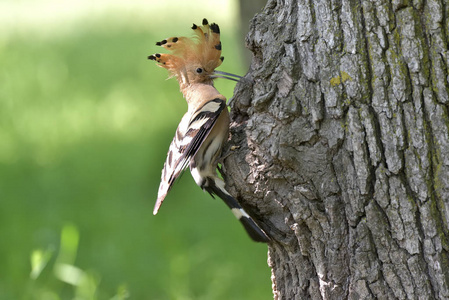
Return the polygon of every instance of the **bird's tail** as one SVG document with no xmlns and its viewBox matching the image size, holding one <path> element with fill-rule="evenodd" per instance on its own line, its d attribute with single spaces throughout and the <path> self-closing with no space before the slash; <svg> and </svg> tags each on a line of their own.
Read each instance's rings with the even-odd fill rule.
<svg viewBox="0 0 449 300">
<path fill-rule="evenodd" d="M 222 199 L 227 205 L 231 210 L 235 216 L 242 224 L 246 230 L 248 234 L 254 241 L 267 243 L 270 239 L 267 235 L 255 222 L 245 211 L 239 204 L 236 199 L 229 194 L 224 187 L 224 181 L 217 177 L 212 178 L 208 177 L 203 188 L 203 189 L 210 193 L 212 197 L 216 195 Z"/>
</svg>

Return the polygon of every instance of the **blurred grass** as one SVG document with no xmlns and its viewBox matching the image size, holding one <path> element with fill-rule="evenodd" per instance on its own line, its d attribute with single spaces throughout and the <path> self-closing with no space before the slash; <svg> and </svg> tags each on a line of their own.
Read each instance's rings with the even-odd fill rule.
<svg viewBox="0 0 449 300">
<path fill-rule="evenodd" d="M 170 141 L 186 106 L 175 80 L 165 80 L 167 72 L 146 60 L 146 56 L 158 51 L 153 42 L 179 33 L 188 34 L 192 22 L 198 23 L 205 16 L 221 25 L 225 60 L 221 70 L 241 74 L 246 71 L 239 60 L 236 28 L 212 18 L 216 14 L 197 16 L 202 10 L 169 22 L 168 26 L 150 18 L 140 27 L 130 19 L 117 21 L 113 13 L 80 21 L 62 34 L 36 34 L 32 31 L 13 29 L 0 40 L 0 299 L 88 299 L 84 292 L 63 281 L 56 268 L 62 261 L 73 266 L 88 279 L 84 286 L 95 295 L 91 299 L 117 299 L 129 293 L 131 299 L 271 299 L 270 273 L 266 263 L 266 246 L 252 242 L 224 204 L 211 198 L 197 187 L 188 174 L 172 189 L 158 216 L 152 216 L 161 170 Z M 218 89 L 228 98 L 232 97 L 233 82 L 217 82 Z M 32 256 L 35 268 L 31 274 Z M 66 236 L 66 246 L 60 241 Z"/>
</svg>

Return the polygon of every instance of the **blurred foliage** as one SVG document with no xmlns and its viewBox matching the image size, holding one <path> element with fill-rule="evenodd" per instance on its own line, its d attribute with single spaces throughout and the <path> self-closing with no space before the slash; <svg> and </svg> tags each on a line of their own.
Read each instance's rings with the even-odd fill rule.
<svg viewBox="0 0 449 300">
<path fill-rule="evenodd" d="M 224 204 L 211 198 L 197 187 L 189 175 L 184 176 L 172 190 L 158 215 L 151 215 L 168 146 L 186 106 L 175 79 L 165 80 L 167 73 L 145 57 L 159 50 L 153 43 L 173 34 L 188 34 L 192 22 L 199 23 L 204 16 L 221 25 L 225 60 L 221 70 L 241 74 L 245 72 L 238 58 L 237 29 L 213 18 L 217 14 L 203 15 L 204 9 L 167 23 L 153 17 L 121 19 L 112 14 L 98 15 L 67 25 L 59 33 L 57 25 L 40 35 L 41 28 L 3 30 L 0 36 L 0 238 L 0 299 L 251 299 L 271 299 L 270 271 L 266 264 L 266 246 L 252 242 Z M 230 99 L 235 83 L 220 81 L 216 87 Z"/>
</svg>

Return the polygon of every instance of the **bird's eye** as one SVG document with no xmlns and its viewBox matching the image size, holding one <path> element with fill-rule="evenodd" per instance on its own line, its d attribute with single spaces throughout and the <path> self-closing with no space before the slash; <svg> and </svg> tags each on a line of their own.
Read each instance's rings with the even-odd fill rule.
<svg viewBox="0 0 449 300">
<path fill-rule="evenodd" d="M 201 68 L 197 68 L 196 71 L 199 75 L 200 74 L 203 72 L 203 69 Z"/>
</svg>

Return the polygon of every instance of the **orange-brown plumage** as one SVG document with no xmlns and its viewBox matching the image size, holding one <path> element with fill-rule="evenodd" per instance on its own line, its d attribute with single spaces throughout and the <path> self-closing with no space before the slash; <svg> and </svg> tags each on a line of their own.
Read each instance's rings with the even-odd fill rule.
<svg viewBox="0 0 449 300">
<path fill-rule="evenodd" d="M 206 82 L 211 81 L 210 77 L 214 70 L 222 64 L 220 34 L 219 26 L 215 23 L 209 24 L 207 20 L 203 18 L 202 26 L 193 25 L 194 35 L 192 38 L 186 37 L 171 37 L 155 44 L 161 46 L 173 53 L 171 54 L 162 54 L 158 53 L 150 56 L 147 58 L 157 61 L 161 67 L 165 68 L 174 76 L 178 79 L 181 89 L 187 84 Z"/>
</svg>

